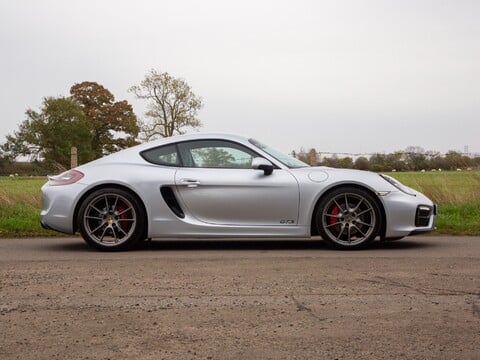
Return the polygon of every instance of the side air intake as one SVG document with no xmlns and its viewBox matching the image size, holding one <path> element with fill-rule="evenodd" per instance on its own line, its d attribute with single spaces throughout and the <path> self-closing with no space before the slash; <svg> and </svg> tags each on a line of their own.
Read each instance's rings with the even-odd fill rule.
<svg viewBox="0 0 480 360">
<path fill-rule="evenodd" d="M 173 191 L 170 187 L 166 186 L 160 188 L 160 191 L 163 198 L 168 206 L 172 211 L 174 214 L 180 218 L 184 218 L 186 216 L 185 215 L 177 200 L 177 199 Z"/>
</svg>

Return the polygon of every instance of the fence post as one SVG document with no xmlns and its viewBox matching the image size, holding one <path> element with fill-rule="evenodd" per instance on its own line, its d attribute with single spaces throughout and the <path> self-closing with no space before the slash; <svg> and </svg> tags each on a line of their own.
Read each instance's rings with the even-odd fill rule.
<svg viewBox="0 0 480 360">
<path fill-rule="evenodd" d="M 74 168 L 78 166 L 78 162 L 77 149 L 76 147 L 71 147 L 71 168 Z"/>
</svg>

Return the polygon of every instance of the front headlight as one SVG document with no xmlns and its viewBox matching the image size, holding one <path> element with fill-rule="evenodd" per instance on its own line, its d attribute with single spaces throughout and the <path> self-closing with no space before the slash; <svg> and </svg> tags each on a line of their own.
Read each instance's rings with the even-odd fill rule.
<svg viewBox="0 0 480 360">
<path fill-rule="evenodd" d="M 412 196 L 416 196 L 416 194 L 414 190 L 404 185 L 392 177 L 384 174 L 379 174 L 382 178 L 401 191 L 407 194 Z"/>
</svg>

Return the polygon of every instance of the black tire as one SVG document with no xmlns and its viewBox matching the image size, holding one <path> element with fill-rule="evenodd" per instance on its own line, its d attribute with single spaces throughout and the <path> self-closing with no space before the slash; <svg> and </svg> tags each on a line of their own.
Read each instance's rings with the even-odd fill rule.
<svg viewBox="0 0 480 360">
<path fill-rule="evenodd" d="M 375 239 L 379 232 L 383 221 L 381 212 L 377 200 L 367 191 L 354 187 L 343 187 L 334 190 L 326 194 L 319 203 L 315 212 L 315 222 L 318 232 L 327 243 L 337 249 L 356 249 L 363 248 Z"/>
<path fill-rule="evenodd" d="M 146 229 L 146 216 L 144 208 L 137 197 L 128 191 L 116 188 L 102 188 L 88 195 L 82 203 L 78 212 L 77 222 L 81 235 L 88 245 L 97 249 L 105 251 L 114 251 L 131 249 L 141 240 L 145 239 Z"/>
</svg>

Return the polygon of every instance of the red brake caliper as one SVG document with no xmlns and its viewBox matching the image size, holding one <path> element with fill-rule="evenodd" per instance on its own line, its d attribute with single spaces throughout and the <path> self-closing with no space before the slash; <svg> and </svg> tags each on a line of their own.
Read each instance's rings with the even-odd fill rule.
<svg viewBox="0 0 480 360">
<path fill-rule="evenodd" d="M 128 217 L 127 212 L 123 213 L 121 213 L 125 210 L 125 207 L 121 205 L 117 207 L 117 211 L 122 214 L 120 216 L 121 219 L 127 219 Z M 120 225 L 125 231 L 128 226 L 128 223 L 124 221 L 120 221 Z"/>
<path fill-rule="evenodd" d="M 338 215 L 340 212 L 339 208 L 336 206 L 332 208 L 331 214 L 334 215 Z M 337 223 L 338 222 L 338 218 L 334 217 L 330 217 L 329 222 L 332 225 Z"/>
</svg>

